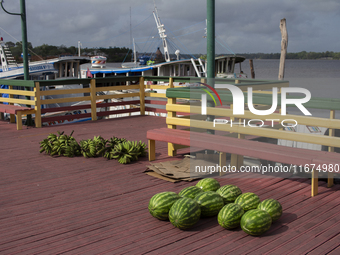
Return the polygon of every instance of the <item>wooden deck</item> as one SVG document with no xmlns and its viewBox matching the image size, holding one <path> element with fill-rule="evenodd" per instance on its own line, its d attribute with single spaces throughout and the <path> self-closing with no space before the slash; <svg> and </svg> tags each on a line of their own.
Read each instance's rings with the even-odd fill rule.
<svg viewBox="0 0 340 255">
<path fill-rule="evenodd" d="M 203 254 L 207 253 L 218 254 L 340 254 L 340 230 L 340 184 L 328 189 L 323 181 L 319 182 L 319 195 L 310 198 L 310 179 L 255 178 L 249 173 L 246 178 L 219 178 L 221 185 L 236 184 L 245 192 L 255 192 L 261 199 L 272 198 L 278 199 L 283 206 L 284 212 L 280 220 L 272 225 L 271 229 L 261 237 L 248 236 L 240 229 L 229 231 L 219 226 L 216 218 L 201 219 L 195 227 L 187 231 L 182 231 L 175 228 L 168 222 L 159 221 L 151 216 L 147 209 L 149 199 L 158 192 L 167 191 L 179 192 L 182 188 L 196 184 L 184 182 L 174 184 L 151 177 L 143 173 L 148 163 L 147 159 L 128 165 L 121 165 L 115 161 L 108 161 L 102 158 L 89 159 L 81 158 L 52 158 L 39 152 L 39 142 L 52 132 L 59 130 L 69 134 L 73 129 L 75 138 L 79 140 L 99 135 L 108 138 L 113 135 L 146 142 L 146 133 L 148 129 L 166 127 L 164 118 L 145 116 L 125 118 L 41 128 L 30 128 L 17 131 L 15 125 L 0 120 L 0 254 L 131 254 Z M 157 158 L 165 160 L 167 144 L 157 143 Z"/>
</svg>

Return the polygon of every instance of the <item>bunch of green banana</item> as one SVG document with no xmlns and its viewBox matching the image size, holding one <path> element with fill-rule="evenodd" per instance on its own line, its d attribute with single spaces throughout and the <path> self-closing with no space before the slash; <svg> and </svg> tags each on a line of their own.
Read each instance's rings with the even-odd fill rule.
<svg viewBox="0 0 340 255">
<path fill-rule="evenodd" d="M 40 153 L 45 152 L 48 154 L 52 156 L 58 155 L 59 156 L 64 155 L 62 156 L 72 157 L 80 155 L 80 148 L 78 144 L 72 135 L 74 131 L 72 131 L 70 135 L 65 135 L 64 132 L 59 132 L 58 130 L 58 135 L 52 133 L 45 139 L 41 142 L 40 143 L 40 148 L 41 146 Z"/>
<path fill-rule="evenodd" d="M 119 163 L 123 164 L 127 164 L 133 161 L 137 161 L 139 156 L 141 156 L 146 146 L 140 141 L 139 143 L 135 141 L 128 141 L 121 143 L 117 144 L 114 148 L 110 153 L 110 157 L 118 160 Z"/>
<path fill-rule="evenodd" d="M 81 140 L 80 143 L 80 149 L 81 153 L 85 158 L 94 157 L 95 157 L 97 152 L 96 148 L 96 144 L 92 139 L 89 139 L 85 140 Z"/>
<path fill-rule="evenodd" d="M 52 150 L 52 145 L 49 139 L 45 138 L 47 139 L 44 139 L 44 140 L 40 142 L 40 153 L 45 152 L 47 154 L 51 154 Z"/>
<path fill-rule="evenodd" d="M 146 144 L 141 141 L 139 141 L 137 145 L 136 145 L 140 154 L 138 155 L 141 157 L 143 157 L 147 155 L 147 149 Z"/>
<path fill-rule="evenodd" d="M 103 138 L 104 137 L 98 136 L 94 136 L 93 141 L 95 143 L 96 149 L 96 156 L 103 156 L 105 152 L 107 147 L 106 146 L 108 142 L 108 140 Z"/>
<path fill-rule="evenodd" d="M 128 141 L 124 138 L 118 138 L 114 136 L 109 139 L 108 141 L 105 148 L 101 148 L 103 149 L 97 153 L 100 153 L 104 157 L 110 160 L 111 159 L 113 159 L 113 155 L 111 153 L 115 147 L 117 145 L 123 142 L 124 142 Z"/>
</svg>

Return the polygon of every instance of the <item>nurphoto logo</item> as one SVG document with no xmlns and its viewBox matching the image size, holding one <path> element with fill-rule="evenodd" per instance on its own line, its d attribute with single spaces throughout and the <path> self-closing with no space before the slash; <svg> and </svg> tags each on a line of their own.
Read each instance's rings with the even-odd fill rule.
<svg viewBox="0 0 340 255">
<path fill-rule="evenodd" d="M 311 99 L 311 95 L 310 91 L 304 88 L 291 87 L 285 88 L 281 88 L 281 115 L 287 115 L 287 104 L 292 104 L 296 106 L 304 115 L 313 115 L 302 105 Z M 245 101 L 243 91 L 238 87 L 234 85 L 228 84 L 216 84 L 215 87 L 217 89 L 227 89 L 231 92 L 233 100 L 233 115 L 244 115 L 245 107 Z M 248 98 L 247 102 L 249 111 L 255 115 L 262 116 L 270 115 L 276 111 L 278 104 L 278 88 L 273 86 L 272 91 L 272 104 L 270 109 L 264 110 L 259 110 L 255 109 L 253 102 L 253 91 L 251 87 L 247 87 Z M 201 95 L 201 100 L 202 104 L 201 109 L 201 115 L 207 115 L 207 94 L 212 98 L 216 106 L 216 102 L 212 94 L 208 90 L 202 89 L 207 93 Z M 263 127 L 265 121 L 256 119 L 257 120 L 248 120 L 247 125 L 251 127 Z M 214 124 L 224 124 L 230 123 L 232 127 L 232 125 L 238 124 L 242 124 L 246 126 L 245 120 L 240 123 L 233 123 L 231 119 L 230 121 L 223 119 L 215 119 Z M 283 127 L 293 127 L 297 125 L 297 121 L 290 119 L 284 120 L 280 122 Z M 303 98 L 297 98 L 291 99 L 287 98 L 287 93 L 300 93 L 306 96 Z M 219 101 L 222 106 L 222 101 L 220 96 L 214 88 L 205 83 L 201 83 L 211 90 L 215 94 L 219 100 Z M 277 119 L 266 119 L 266 121 L 272 121 L 272 126 Z M 295 124 L 286 125 L 285 122 L 294 122 Z M 254 125 L 253 122 L 261 122 L 260 126 L 258 124 Z"/>
</svg>

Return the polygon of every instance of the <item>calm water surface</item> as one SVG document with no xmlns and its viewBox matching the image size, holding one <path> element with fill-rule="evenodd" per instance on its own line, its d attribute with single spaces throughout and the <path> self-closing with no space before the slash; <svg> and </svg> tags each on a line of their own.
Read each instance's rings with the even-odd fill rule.
<svg viewBox="0 0 340 255">
<path fill-rule="evenodd" d="M 289 81 L 291 87 L 299 87 L 308 89 L 311 93 L 312 97 L 331 98 L 336 98 L 340 99 L 340 60 L 286 60 L 284 80 Z M 278 80 L 279 60 L 254 60 L 255 79 L 259 79 Z M 307 109 L 316 117 L 328 117 L 329 113 L 328 111 Z M 242 63 L 242 70 L 250 76 L 249 60 Z M 299 114 L 294 109 L 289 108 L 290 112 L 292 113 Z M 336 118 L 340 119 L 340 113 L 337 113 Z"/>
</svg>

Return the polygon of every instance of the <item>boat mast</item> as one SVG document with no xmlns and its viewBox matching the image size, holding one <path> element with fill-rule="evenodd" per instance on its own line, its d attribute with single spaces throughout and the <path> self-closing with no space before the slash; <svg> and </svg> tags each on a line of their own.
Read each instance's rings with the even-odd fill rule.
<svg viewBox="0 0 340 255">
<path fill-rule="evenodd" d="M 168 51 L 167 35 L 165 34 L 166 30 L 164 28 L 164 24 L 162 24 L 160 19 L 158 15 L 157 6 L 156 8 L 155 0 L 154 2 L 154 7 L 155 11 L 153 13 L 156 23 L 160 37 L 162 40 L 164 52 L 165 61 L 168 62 L 170 62 L 169 49 Z"/>
</svg>

